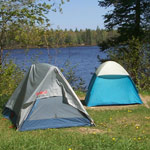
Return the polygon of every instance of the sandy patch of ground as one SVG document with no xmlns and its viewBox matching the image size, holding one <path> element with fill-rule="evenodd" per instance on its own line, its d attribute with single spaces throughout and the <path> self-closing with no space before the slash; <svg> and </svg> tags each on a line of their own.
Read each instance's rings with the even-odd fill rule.
<svg viewBox="0 0 150 150">
<path fill-rule="evenodd" d="M 84 101 L 85 97 L 83 96 L 78 98 L 82 101 Z"/>
<path fill-rule="evenodd" d="M 94 129 L 90 128 L 80 127 L 80 128 L 73 130 L 74 129 L 70 129 L 72 128 L 65 130 L 69 132 L 75 132 L 73 131 L 79 132 L 83 134 L 94 134 L 101 133 L 99 134 L 105 133 L 107 132 L 99 129 Z"/>
<path fill-rule="evenodd" d="M 150 103 L 150 96 L 144 96 L 140 95 L 141 98 L 145 106 L 145 107 L 150 108 L 150 105 L 147 103 Z"/>
</svg>

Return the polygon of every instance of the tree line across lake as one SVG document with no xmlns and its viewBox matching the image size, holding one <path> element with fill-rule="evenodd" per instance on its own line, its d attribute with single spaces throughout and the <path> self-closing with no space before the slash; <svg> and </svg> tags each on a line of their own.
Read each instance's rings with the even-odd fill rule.
<svg viewBox="0 0 150 150">
<path fill-rule="evenodd" d="M 11 29 L 6 32 L 6 37 L 7 37 L 4 46 L 5 44 L 5 49 L 20 48 L 47 47 L 54 48 L 70 46 L 76 46 L 93 45 L 97 45 L 102 42 L 112 38 L 112 37 L 117 36 L 117 31 L 115 30 L 108 31 L 103 29 L 100 29 L 98 26 L 96 30 L 87 29 L 83 30 L 82 29 L 78 30 L 79 29 L 72 30 L 71 28 L 70 30 L 64 29 L 66 30 L 58 29 L 48 29 L 32 26 L 23 26 L 21 27 L 17 27 L 16 30 L 11 30 Z"/>
</svg>

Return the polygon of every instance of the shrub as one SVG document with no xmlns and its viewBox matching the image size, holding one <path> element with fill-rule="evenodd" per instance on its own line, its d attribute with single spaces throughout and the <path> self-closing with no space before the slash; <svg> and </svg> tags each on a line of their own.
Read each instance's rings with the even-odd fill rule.
<svg viewBox="0 0 150 150">
<path fill-rule="evenodd" d="M 61 68 L 61 70 L 63 73 L 65 77 L 75 91 L 76 90 L 84 91 L 86 90 L 85 81 L 80 77 L 76 74 L 76 69 L 77 65 L 72 66 L 69 61 L 66 61 L 63 68 Z"/>
<path fill-rule="evenodd" d="M 13 92 L 14 91 L 21 80 L 23 76 L 23 71 L 18 67 L 17 66 L 17 65 L 12 62 L 14 61 L 10 61 L 8 62 L 5 60 L 3 64 L 0 65 L 0 106 L 1 106 L 6 102 Z"/>
</svg>

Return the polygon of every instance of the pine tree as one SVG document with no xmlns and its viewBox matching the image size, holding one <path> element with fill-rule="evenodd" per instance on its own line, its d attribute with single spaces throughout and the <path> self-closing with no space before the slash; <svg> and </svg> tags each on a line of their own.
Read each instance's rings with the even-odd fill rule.
<svg viewBox="0 0 150 150">
<path fill-rule="evenodd" d="M 125 0 L 102 0 L 100 1 L 99 2 L 99 6 L 107 8 L 110 7 L 113 9 L 106 14 L 104 16 L 105 22 L 104 20 L 105 26 L 106 28 L 110 30 L 113 29 L 118 29 L 119 36 L 116 38 L 110 41 L 103 43 L 100 45 L 103 50 L 107 48 L 115 45 L 121 42 L 128 41 L 126 40 L 132 39 L 132 37 L 138 38 L 141 40 L 147 34 L 146 29 L 147 31 L 150 25 L 150 1 L 148 0 L 133 0 L 129 1 Z"/>
</svg>

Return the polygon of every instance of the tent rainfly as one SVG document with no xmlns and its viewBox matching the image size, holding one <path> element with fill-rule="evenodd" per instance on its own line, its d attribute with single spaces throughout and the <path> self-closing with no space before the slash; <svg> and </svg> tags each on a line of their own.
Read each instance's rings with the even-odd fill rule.
<svg viewBox="0 0 150 150">
<path fill-rule="evenodd" d="M 142 104 L 142 102 L 138 94 L 138 92 L 135 85 L 127 71 L 119 64 L 113 61 L 107 61 L 99 66 L 92 78 L 89 85 L 87 94 L 85 100 L 86 105 L 90 107 L 90 106 L 107 105 L 114 105 L 133 104 Z"/>
<path fill-rule="evenodd" d="M 9 118 L 19 131 L 31 130 L 35 129 L 58 128 L 78 126 L 90 126 L 94 124 L 92 120 L 71 87 L 58 68 L 48 64 L 42 63 L 40 64 L 34 64 L 30 67 L 29 71 L 25 76 L 15 91 L 6 104 L 3 113 L 4 117 Z"/>
</svg>

